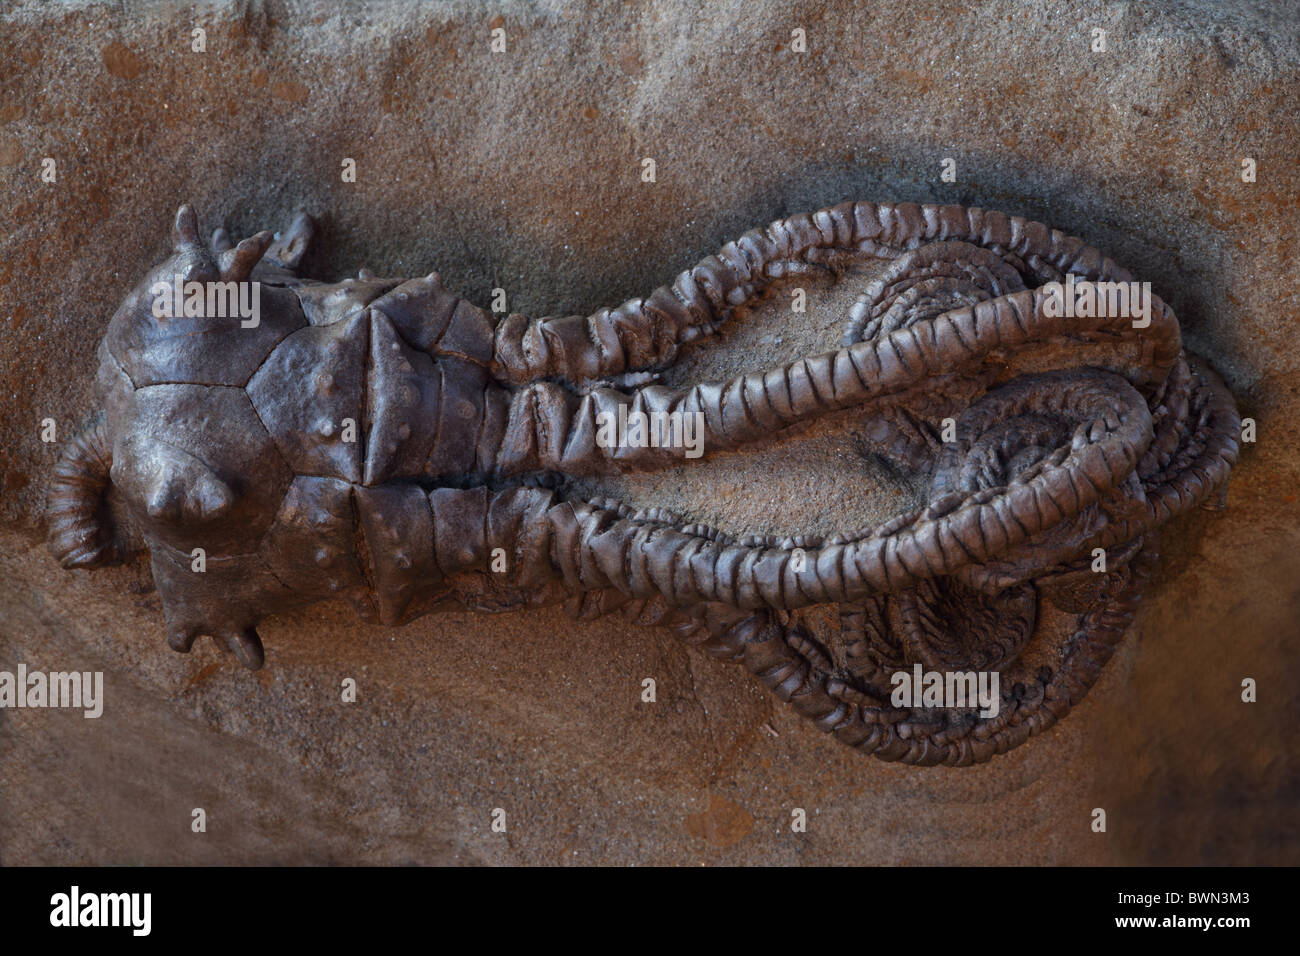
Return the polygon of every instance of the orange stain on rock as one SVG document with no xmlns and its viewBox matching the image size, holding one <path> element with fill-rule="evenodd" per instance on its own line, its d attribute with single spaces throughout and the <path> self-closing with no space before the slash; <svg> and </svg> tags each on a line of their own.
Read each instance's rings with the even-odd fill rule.
<svg viewBox="0 0 1300 956">
<path fill-rule="evenodd" d="M 192 688 L 202 684 L 221 668 L 221 662 L 214 662 L 205 665 L 187 681 L 186 688 Z"/>
<path fill-rule="evenodd" d="M 139 57 L 128 47 L 119 41 L 115 41 L 104 47 L 101 52 L 104 65 L 106 69 L 111 75 L 127 80 L 134 79 L 141 72 L 143 65 Z"/>
<path fill-rule="evenodd" d="M 636 76 L 642 73 L 644 69 L 644 63 L 639 52 L 635 50 L 622 53 L 618 60 L 619 67 L 626 76 Z"/>
<path fill-rule="evenodd" d="M 10 166 L 17 165 L 23 159 L 23 151 L 21 143 L 16 139 L 7 137 L 0 139 L 0 166 Z"/>
<path fill-rule="evenodd" d="M 295 81 L 277 81 L 271 84 L 270 90 L 273 96 L 284 101 L 294 103 L 305 103 L 309 94 L 308 87 Z"/>
<path fill-rule="evenodd" d="M 710 795 L 709 807 L 703 813 L 688 815 L 685 819 L 685 828 L 688 833 L 716 847 L 728 847 L 740 842 L 752 833 L 754 826 L 753 816 L 740 805 L 716 795 Z"/>
<path fill-rule="evenodd" d="M 909 85 L 915 88 L 915 92 L 922 96 L 928 94 L 934 86 L 933 80 L 924 73 L 904 68 L 898 68 L 893 71 L 895 76 L 899 79 L 901 85 Z"/>
</svg>

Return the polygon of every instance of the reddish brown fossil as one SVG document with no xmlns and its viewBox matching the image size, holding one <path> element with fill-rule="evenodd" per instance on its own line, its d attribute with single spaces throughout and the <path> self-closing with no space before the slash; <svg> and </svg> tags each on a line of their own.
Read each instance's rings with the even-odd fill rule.
<svg viewBox="0 0 1300 956">
<path fill-rule="evenodd" d="M 1128 625 L 1153 565 L 1158 526 L 1221 493 L 1237 453 L 1238 413 L 1218 377 L 1183 353 L 1175 315 L 1154 296 L 1135 319 L 1128 273 L 1080 240 L 1013 216 L 962 207 L 853 203 L 790 218 L 748 233 L 648 296 L 587 316 L 498 319 L 444 289 L 437 277 L 313 282 L 295 274 L 312 229 L 303 215 L 279 238 L 263 232 L 234 246 L 221 230 L 207 249 L 188 206 L 176 215 L 176 249 L 118 308 L 100 349 L 100 417 L 64 450 L 49 493 L 50 546 L 67 568 L 119 561 L 135 538 L 148 545 L 173 647 L 186 652 L 205 633 L 253 668 L 264 662 L 255 626 L 262 617 L 337 595 L 349 597 L 367 619 L 393 625 L 445 608 L 502 609 L 561 602 L 583 617 L 620 610 L 745 667 L 798 711 L 861 752 L 917 764 L 984 762 L 1053 723 L 1086 693 Z M 874 450 L 929 479 L 927 503 L 886 523 L 831 538 L 732 538 L 662 511 L 574 497 L 566 480 L 676 464 L 691 455 L 684 446 L 600 441 L 608 415 L 700 421 L 703 449 L 735 449 L 811 419 L 846 410 L 861 417 Z M 719 382 L 681 388 L 635 382 L 783 278 L 867 260 L 886 261 L 851 312 L 842 349 Z M 897 675 L 916 669 L 943 675 L 981 672 L 1002 677 L 994 714 L 973 705 L 891 704 Z M 839 606 L 839 632 L 820 640 L 789 613 L 816 605 Z M 1061 281 L 1095 287 L 1092 307 L 1062 310 Z M 232 315 L 212 303 L 237 303 L 251 287 L 260 313 Z M 1062 638 L 1042 647 L 1046 616 Z"/>
</svg>

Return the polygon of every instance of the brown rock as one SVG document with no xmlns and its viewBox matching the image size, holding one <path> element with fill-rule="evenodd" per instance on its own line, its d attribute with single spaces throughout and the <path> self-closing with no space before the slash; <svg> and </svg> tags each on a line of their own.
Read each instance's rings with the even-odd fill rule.
<svg viewBox="0 0 1300 956">
<path fill-rule="evenodd" d="M 11 4 L 0 37 L 6 102 L 22 106 L 0 133 L 16 163 L 0 167 L 0 317 L 28 309 L 20 325 L 0 324 L 0 442 L 7 472 L 31 477 L 0 492 L 0 667 L 103 670 L 107 704 L 98 721 L 66 711 L 0 711 L 0 859 L 7 863 L 554 862 L 557 857 L 609 864 L 698 862 L 703 848 L 730 863 L 1295 863 L 1296 793 L 1286 769 L 1300 698 L 1291 673 L 1300 610 L 1300 384 L 1293 235 L 1300 204 L 1300 41 L 1281 7 L 1210 2 L 1134 5 L 1107 12 L 1108 53 L 1086 49 L 1096 6 L 1082 1 L 941 3 L 922 21 L 892 4 L 831 0 L 807 26 L 809 54 L 791 52 L 789 13 L 755 6 L 701 17 L 694 3 L 654 0 L 589 17 L 512 7 L 508 53 L 489 53 L 488 9 L 460 15 L 411 1 L 346 12 L 333 3 L 295 4 L 303 18 L 211 12 L 207 54 L 188 51 L 188 11 Z M 1178 313 L 1187 345 L 1222 371 L 1259 435 L 1234 472 L 1225 512 L 1184 521 L 1164 537 L 1158 586 L 1089 698 L 1064 723 L 990 765 L 964 770 L 892 767 L 861 759 L 770 702 L 747 678 L 650 629 L 568 619 L 557 611 L 429 617 L 397 631 L 362 624 L 337 603 L 268 621 L 266 679 L 201 644 L 189 659 L 169 652 L 146 563 L 91 575 L 61 571 L 46 552 L 38 515 L 57 449 L 39 441 L 43 417 L 73 432 L 90 409 L 96 347 L 117 301 L 167 249 L 170 216 L 183 199 L 239 237 L 284 223 L 301 206 L 322 218 L 314 275 L 442 275 L 447 286 L 483 305 L 503 286 L 513 311 L 584 312 L 644 293 L 754 224 L 849 199 L 955 202 L 1000 209 L 1067 229 L 1143 275 Z M 644 487 L 655 503 L 741 528 L 782 520 L 805 525 L 906 508 L 911 491 L 887 474 L 866 474 L 831 443 L 799 468 L 778 451 L 687 481 L 664 475 Z M 843 314 L 831 290 L 801 318 L 775 308 L 692 355 L 680 374 L 731 374 L 761 350 L 765 365 L 837 335 Z M 709 848 L 683 824 L 701 793 L 720 794 L 758 821 L 788 821 L 791 805 L 809 810 L 806 835 L 763 824 L 727 848 Z M 278 81 L 311 91 L 291 108 L 256 91 Z M 489 829 L 492 808 L 509 810 L 509 842 Z M 206 839 L 190 839 L 190 810 L 208 809 Z M 42 183 L 33 157 L 57 159 L 58 183 Z M 659 704 L 638 702 L 642 677 L 658 678 Z M 1106 835 L 1087 827 L 1094 806 L 1109 810 Z M 1259 703 L 1241 703 L 1242 678 L 1259 680 Z M 358 703 L 340 703 L 343 678 L 359 681 Z M 357 159 L 358 182 L 340 182 L 341 158 Z M 639 181 L 643 157 L 657 159 L 658 183 Z M 957 183 L 939 180 L 941 158 L 957 159 Z M 1240 181 L 1242 157 L 1258 161 L 1257 182 Z"/>
</svg>

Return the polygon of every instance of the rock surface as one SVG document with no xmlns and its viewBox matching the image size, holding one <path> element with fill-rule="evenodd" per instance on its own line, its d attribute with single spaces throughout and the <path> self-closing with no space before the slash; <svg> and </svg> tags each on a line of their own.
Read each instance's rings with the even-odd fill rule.
<svg viewBox="0 0 1300 956">
<path fill-rule="evenodd" d="M 0 669 L 103 670 L 107 705 L 98 721 L 67 711 L 0 710 L 0 863 L 1171 863 L 1295 862 L 1298 780 L 1289 754 L 1300 712 L 1293 660 L 1300 629 L 1300 295 L 1294 278 L 1300 205 L 1300 11 L 1289 3 L 931 3 L 915 14 L 890 3 L 652 3 L 637 5 L 384 3 L 357 10 L 310 2 L 135 6 L 19 3 L 0 13 L 0 343 Z M 42 545 L 41 500 L 59 445 L 40 441 L 43 418 L 69 437 L 88 416 L 96 347 L 116 303 L 167 250 L 170 216 L 183 200 L 236 235 L 282 226 L 301 207 L 321 224 L 309 275 L 440 273 L 449 287 L 485 305 L 500 286 L 517 312 L 584 312 L 646 292 L 750 227 L 850 199 L 963 203 L 1028 216 L 1082 237 L 1151 282 L 1182 319 L 1185 342 L 1222 372 L 1259 431 L 1234 473 L 1224 513 L 1182 520 L 1164 535 L 1160 580 L 1096 689 L 1060 726 L 988 765 L 967 769 L 897 767 L 859 757 L 787 713 L 743 673 L 681 648 L 668 633 L 608 620 L 578 624 L 556 611 L 426 618 L 398 631 L 364 625 L 335 603 L 264 623 L 268 668 L 253 675 L 203 641 L 189 658 L 168 651 L 146 561 L 94 574 L 60 571 Z M 766 451 L 759 488 L 741 472 L 658 477 L 646 491 L 694 502 L 725 526 L 838 524 L 837 514 L 894 511 L 908 492 L 882 475 L 855 477 L 827 446 L 823 482 Z M 763 349 L 799 349 L 835 322 L 834 295 L 788 331 L 741 323 L 691 357 L 692 371 L 719 375 Z M 641 678 L 657 679 L 658 703 L 640 703 Z M 1259 681 L 1259 703 L 1240 702 L 1244 677 Z M 358 703 L 339 702 L 343 678 L 358 680 Z M 794 807 L 807 809 L 807 833 L 789 831 Z M 1091 832 L 1094 807 L 1107 809 L 1108 832 Z M 957 182 L 940 181 L 943 158 L 957 159 Z M 190 832 L 194 807 L 206 809 L 207 833 Z M 493 808 L 506 809 L 507 833 L 491 832 Z M 643 158 L 656 159 L 656 183 L 641 181 Z M 340 181 L 343 159 L 356 160 L 356 183 Z M 807 31 L 806 53 L 791 49 L 794 28 Z M 1257 162 L 1256 182 L 1240 179 L 1245 157 Z M 506 52 L 489 50 L 496 27 L 505 29 Z M 1091 52 L 1094 28 L 1106 31 L 1106 51 Z M 193 29 L 205 30 L 206 52 L 191 51 Z M 42 181 L 44 158 L 55 160 L 56 182 Z"/>
</svg>

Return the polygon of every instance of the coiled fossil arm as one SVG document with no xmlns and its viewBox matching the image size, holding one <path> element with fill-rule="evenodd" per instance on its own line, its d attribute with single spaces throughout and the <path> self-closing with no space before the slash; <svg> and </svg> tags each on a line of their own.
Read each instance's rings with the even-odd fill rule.
<svg viewBox="0 0 1300 956">
<path fill-rule="evenodd" d="M 1164 380 L 1179 355 L 1178 323 L 1167 306 L 1155 299 L 1150 327 L 1138 332 L 1127 317 L 1064 318 L 1045 314 L 1046 293 L 1023 291 L 919 319 L 843 349 L 716 384 L 703 384 L 682 390 L 650 385 L 629 394 L 601 387 L 581 396 L 555 382 L 540 382 L 515 395 L 497 464 L 502 475 L 549 468 L 569 474 L 591 474 L 664 463 L 684 457 L 684 448 L 601 448 L 596 442 L 598 414 L 615 414 L 620 404 L 645 413 L 704 415 L 706 446 L 718 450 L 735 448 L 793 424 L 845 408 L 877 404 L 941 377 L 973 377 L 987 367 L 1077 368 L 1078 354 L 1059 348 L 1064 339 L 1077 343 L 1079 352 L 1094 347 L 1105 350 L 1105 365 L 1148 391 Z"/>
<path fill-rule="evenodd" d="M 115 562 L 118 553 L 111 524 L 103 518 L 110 481 L 111 449 L 105 421 L 101 417 L 67 444 L 56 463 L 49 487 L 46 516 L 51 551 L 64 568 L 92 568 Z"/>
<path fill-rule="evenodd" d="M 532 318 L 512 313 L 496 327 L 495 362 L 503 379 L 519 384 L 550 376 L 574 382 L 597 380 L 671 363 L 681 345 L 713 331 L 735 308 L 753 299 L 778 279 L 808 271 L 828 271 L 854 261 L 897 257 L 921 244 L 955 240 L 987 249 L 999 259 L 1002 276 L 1014 265 L 1046 282 L 1070 272 L 1087 279 L 1128 281 L 1132 276 L 1081 240 L 1035 222 L 997 212 L 968 207 L 859 202 L 842 204 L 810 214 L 799 214 L 750 231 L 646 296 L 584 316 L 552 316 Z M 855 317 L 848 334 L 861 333 L 861 322 Z M 879 295 L 884 296 L 891 283 L 881 279 Z"/>
</svg>

